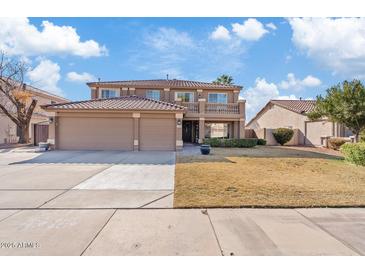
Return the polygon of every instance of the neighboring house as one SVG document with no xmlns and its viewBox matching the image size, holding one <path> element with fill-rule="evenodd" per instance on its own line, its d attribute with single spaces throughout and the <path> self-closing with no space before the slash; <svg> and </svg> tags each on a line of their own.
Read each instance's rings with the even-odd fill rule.
<svg viewBox="0 0 365 274">
<path fill-rule="evenodd" d="M 182 148 L 183 142 L 194 143 L 202 143 L 205 138 L 215 137 L 236 138 L 244 138 L 245 112 L 245 100 L 239 100 L 239 93 L 242 87 L 234 85 L 226 85 L 180 80 L 137 80 L 135 81 L 96 82 L 87 83 L 91 90 L 91 100 L 44 106 L 45 110 L 55 112 L 55 122 L 53 126 L 53 132 L 49 134 L 54 138 L 56 149 L 81 149 L 86 150 L 101 149 L 132 150 L 174 150 Z"/>
<path fill-rule="evenodd" d="M 246 128 L 254 130 L 257 137 L 266 139 L 269 145 L 274 145 L 276 142 L 272 135 L 273 130 L 281 127 L 293 129 L 295 133 L 292 139 L 288 144 L 291 145 L 299 145 L 320 146 L 325 144 L 325 139 L 329 137 L 347 137 L 353 134 L 342 125 L 323 119 L 314 121 L 310 121 L 306 114 L 314 109 L 316 101 L 314 100 L 272 100 L 268 102 L 246 126 Z"/>
<path fill-rule="evenodd" d="M 47 112 L 40 107 L 41 105 L 55 103 L 62 103 L 69 102 L 69 100 L 64 98 L 40 89 L 33 87 L 29 85 L 24 85 L 26 91 L 28 91 L 38 100 L 37 105 L 34 110 L 30 123 L 29 130 L 29 135 L 32 143 L 36 142 L 35 137 L 37 133 L 37 127 L 39 129 L 38 136 L 41 137 L 39 134 L 47 132 L 40 125 L 48 125 L 49 117 L 53 115 Z M 17 133 L 17 127 L 15 123 L 6 115 L 0 110 L 0 144 L 9 143 L 15 143 L 18 141 L 19 137 Z M 43 139 L 46 139 L 46 136 L 43 136 Z"/>
</svg>

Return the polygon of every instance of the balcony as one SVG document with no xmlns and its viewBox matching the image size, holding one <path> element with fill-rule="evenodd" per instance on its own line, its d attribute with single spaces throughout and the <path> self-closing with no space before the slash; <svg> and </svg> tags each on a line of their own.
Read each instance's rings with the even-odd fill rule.
<svg viewBox="0 0 365 274">
<path fill-rule="evenodd" d="M 228 104 L 220 103 L 208 103 L 203 99 L 199 99 L 199 102 L 187 102 L 175 101 L 175 103 L 186 107 L 186 111 L 185 118 L 196 118 L 200 117 L 213 118 L 245 118 L 245 101 L 241 101 L 241 100 L 236 103 L 226 103 Z"/>
<path fill-rule="evenodd" d="M 206 103 L 205 106 L 205 111 L 206 113 L 219 114 L 239 114 L 239 104 L 237 103 L 229 103 L 225 104 L 219 103 Z"/>
</svg>

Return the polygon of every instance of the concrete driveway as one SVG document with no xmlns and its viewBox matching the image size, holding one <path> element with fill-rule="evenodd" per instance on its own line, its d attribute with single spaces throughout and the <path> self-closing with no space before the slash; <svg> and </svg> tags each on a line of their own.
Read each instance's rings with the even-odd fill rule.
<svg viewBox="0 0 365 274">
<path fill-rule="evenodd" d="M 34 208 L 138 208 L 146 206 L 151 207 L 153 203 L 159 208 L 172 207 L 172 196 L 174 188 L 175 153 L 158 151 L 150 152 L 93 151 L 53 151 L 42 153 L 36 153 L 28 149 L 16 149 L 5 153 L 0 153 L 0 208 L 13 209 Z"/>
</svg>

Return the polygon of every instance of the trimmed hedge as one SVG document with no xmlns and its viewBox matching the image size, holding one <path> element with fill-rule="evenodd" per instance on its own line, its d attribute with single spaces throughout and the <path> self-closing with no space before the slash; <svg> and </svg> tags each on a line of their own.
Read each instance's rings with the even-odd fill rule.
<svg viewBox="0 0 365 274">
<path fill-rule="evenodd" d="M 273 133 L 272 133 L 275 139 L 280 145 L 284 145 L 286 143 L 290 141 L 294 134 L 294 132 L 292 129 L 286 128 L 278 128 L 274 130 Z"/>
<path fill-rule="evenodd" d="M 341 146 L 340 150 L 344 155 L 346 160 L 357 165 L 360 165 L 365 166 L 365 144 L 364 142 L 360 142 L 358 143 L 346 143 Z"/>
<path fill-rule="evenodd" d="M 328 141 L 328 146 L 330 149 L 339 150 L 341 146 L 347 142 L 351 142 L 347 139 L 343 138 L 330 138 Z"/>
<path fill-rule="evenodd" d="M 212 138 L 208 138 L 210 139 L 205 139 L 205 141 L 204 143 L 209 145 L 212 147 L 231 147 L 248 148 L 256 146 L 258 142 L 258 139 L 254 138 L 238 139 L 230 139 Z"/>
<path fill-rule="evenodd" d="M 266 145 L 267 141 L 264 139 L 258 139 L 257 141 L 257 145 Z"/>
</svg>

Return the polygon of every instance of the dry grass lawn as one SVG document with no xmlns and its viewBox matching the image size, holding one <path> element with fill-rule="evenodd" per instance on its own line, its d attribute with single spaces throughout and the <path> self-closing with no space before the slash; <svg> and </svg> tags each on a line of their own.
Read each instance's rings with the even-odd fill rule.
<svg viewBox="0 0 365 274">
<path fill-rule="evenodd" d="M 365 168 L 349 164 L 339 157 L 318 153 L 290 148 L 268 147 L 259 147 L 250 149 L 236 149 L 214 148 L 212 154 L 207 156 L 199 155 L 189 155 L 179 154 L 177 158 L 174 203 L 174 207 L 304 207 L 327 206 L 365 206 Z"/>
</svg>

